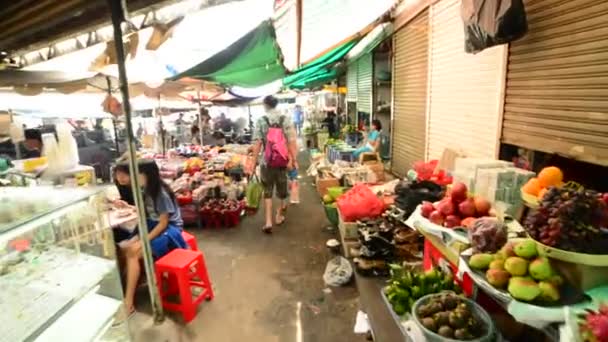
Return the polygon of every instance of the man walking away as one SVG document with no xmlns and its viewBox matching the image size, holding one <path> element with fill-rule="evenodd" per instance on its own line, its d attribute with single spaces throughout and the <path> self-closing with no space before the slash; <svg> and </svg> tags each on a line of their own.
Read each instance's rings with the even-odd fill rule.
<svg viewBox="0 0 608 342">
<path fill-rule="evenodd" d="M 302 132 L 301 133 L 304 119 L 304 116 L 302 108 L 300 105 L 296 105 L 293 112 L 293 123 L 295 127 L 298 136 L 301 136 Z"/>
<path fill-rule="evenodd" d="M 285 220 L 285 213 L 288 205 L 287 201 L 288 193 L 287 171 L 298 167 L 296 158 L 297 154 L 297 139 L 295 130 L 291 122 L 276 109 L 279 100 L 272 96 L 268 96 L 263 100 L 266 114 L 257 121 L 254 133 L 253 157 L 249 164 L 248 173 L 254 174 L 259 154 L 264 150 L 261 160 L 261 179 L 264 190 L 265 224 L 262 229 L 264 233 L 272 233 L 273 219 L 272 200 L 275 189 L 280 202 L 280 206 L 276 213 L 275 223 L 280 226 Z"/>
</svg>

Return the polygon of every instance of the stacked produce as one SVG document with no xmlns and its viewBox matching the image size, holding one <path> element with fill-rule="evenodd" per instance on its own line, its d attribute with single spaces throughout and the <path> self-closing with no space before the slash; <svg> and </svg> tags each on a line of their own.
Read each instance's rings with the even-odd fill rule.
<svg viewBox="0 0 608 342">
<path fill-rule="evenodd" d="M 426 303 L 418 306 L 415 313 L 417 319 L 424 328 L 442 337 L 451 339 L 464 340 L 470 340 L 482 337 L 488 333 L 488 328 L 485 323 L 472 308 L 470 304 L 463 298 L 453 293 L 448 292 L 431 296 Z"/>
<path fill-rule="evenodd" d="M 213 227 L 231 227 L 239 225 L 241 213 L 245 205 L 240 201 L 224 199 L 210 199 L 201 207 L 200 212 L 206 226 Z"/>
<path fill-rule="evenodd" d="M 552 166 L 543 169 L 539 172 L 538 176 L 530 179 L 528 181 L 522 188 L 522 191 L 527 194 L 542 199 L 544 195 L 550 187 L 561 187 L 563 184 L 563 173 L 559 168 Z"/>
<path fill-rule="evenodd" d="M 579 253 L 598 254 L 608 254 L 608 229 L 608 194 L 602 194 L 573 185 L 567 185 L 561 188 L 553 187 L 549 188 L 543 197 L 539 208 L 526 218 L 524 226 L 529 235 L 534 239 L 548 246 Z"/>
<path fill-rule="evenodd" d="M 357 222 L 358 236 L 360 247 L 353 256 L 357 256 L 354 260 L 358 272 L 363 275 L 386 275 L 388 272 L 388 264 L 395 261 L 406 261 L 410 262 L 419 261 L 422 255 L 421 253 L 423 246 L 423 238 L 418 232 L 411 229 L 395 219 L 390 215 L 385 214 L 380 218 L 372 220 L 365 220 Z"/>
<path fill-rule="evenodd" d="M 508 242 L 496 254 L 480 253 L 472 255 L 469 261 L 469 266 L 475 270 L 484 271 L 487 281 L 496 288 L 502 289 L 506 288 L 512 297 L 518 300 L 529 302 L 533 301 L 547 303 L 554 303 L 560 300 L 560 286 L 563 282 L 562 278 L 556 272 L 547 258 L 538 255 L 535 241 L 527 239 L 516 243 Z"/>
<path fill-rule="evenodd" d="M 408 171 L 408 178 L 413 180 L 422 181 L 431 181 L 437 184 L 445 186 L 452 183 L 453 177 L 446 172 L 446 171 L 442 169 L 438 169 L 438 160 L 432 160 L 428 162 L 420 161 L 415 162 L 412 169 Z"/>
<path fill-rule="evenodd" d="M 605 303 L 600 305 L 598 311 L 588 310 L 586 313 L 579 316 L 579 330 L 583 342 L 608 342 L 608 304 Z"/>
<path fill-rule="evenodd" d="M 418 205 L 425 201 L 430 202 L 434 202 L 439 200 L 442 198 L 444 190 L 440 185 L 430 181 L 418 181 L 410 182 L 406 180 L 403 180 L 396 185 L 394 191 L 396 196 L 395 200 L 395 204 L 397 207 L 405 212 L 405 217 L 409 217 L 414 211 Z"/>
<path fill-rule="evenodd" d="M 467 186 L 463 183 L 455 183 L 452 187 L 451 192 L 447 195 L 439 202 L 435 204 L 426 201 L 421 204 L 421 213 L 423 217 L 427 218 L 434 223 L 449 228 L 464 226 L 468 228 L 474 221 L 477 218 L 490 215 L 491 204 L 485 199 L 481 197 L 469 197 Z"/>
<path fill-rule="evenodd" d="M 455 282 L 451 274 L 446 274 L 436 269 L 432 269 L 425 272 L 420 272 L 408 270 L 401 266 L 397 265 L 390 265 L 391 269 L 391 278 L 388 285 L 384 288 L 384 293 L 396 314 L 400 316 L 409 313 L 416 300 L 426 295 L 431 294 L 438 293 L 442 291 L 451 291 L 460 292 L 461 290 Z"/>
<path fill-rule="evenodd" d="M 204 168 L 204 162 L 201 158 L 197 157 L 193 157 L 188 159 L 184 162 L 184 172 L 192 175 L 193 174 L 200 171 Z"/>
</svg>

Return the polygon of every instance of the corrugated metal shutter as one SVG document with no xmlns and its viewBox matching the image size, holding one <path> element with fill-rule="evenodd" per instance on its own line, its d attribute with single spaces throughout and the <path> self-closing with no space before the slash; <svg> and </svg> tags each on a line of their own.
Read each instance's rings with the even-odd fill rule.
<svg viewBox="0 0 608 342">
<path fill-rule="evenodd" d="M 357 62 L 357 111 L 372 114 L 372 69 L 373 71 L 372 62 L 373 60 L 371 52 L 359 58 Z"/>
<path fill-rule="evenodd" d="M 353 63 L 347 66 L 346 80 L 347 90 L 346 100 L 348 101 L 357 102 L 357 64 Z"/>
<path fill-rule="evenodd" d="M 428 10 L 425 10 L 396 33 L 393 37 L 394 54 L 393 69 L 393 113 L 392 154 L 392 171 L 399 175 L 404 175 L 411 167 L 414 161 L 424 160 L 425 154 L 426 132 L 427 75 L 428 55 Z"/>
<path fill-rule="evenodd" d="M 504 83 L 504 74 L 505 46 L 500 46 L 485 50 L 475 55 L 464 53 L 464 30 L 460 12 L 461 0 L 442 0 L 431 7 L 431 35 L 429 125 L 427 159 L 438 159 L 447 147 L 458 150 L 469 156 L 492 158 L 497 157 L 500 130 L 501 96 Z"/>
<path fill-rule="evenodd" d="M 525 38 L 512 44 L 510 51 L 505 103 L 502 142 L 550 153 L 556 153 L 604 166 L 608 165 L 608 1 L 582 0 L 559 1 L 536 0 L 525 2 L 529 24 L 529 33 Z"/>
</svg>

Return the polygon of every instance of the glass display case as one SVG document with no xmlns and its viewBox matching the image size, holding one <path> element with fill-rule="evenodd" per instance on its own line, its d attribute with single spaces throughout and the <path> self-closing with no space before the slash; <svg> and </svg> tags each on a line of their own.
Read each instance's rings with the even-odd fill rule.
<svg viewBox="0 0 608 342">
<path fill-rule="evenodd" d="M 0 323 L 0 342 L 39 341 L 130 341 L 129 330 L 125 320 L 121 319 L 123 308 L 122 288 L 116 260 L 116 253 L 106 211 L 104 189 L 99 187 L 60 188 L 42 187 L 10 188 L 0 188 Z"/>
</svg>

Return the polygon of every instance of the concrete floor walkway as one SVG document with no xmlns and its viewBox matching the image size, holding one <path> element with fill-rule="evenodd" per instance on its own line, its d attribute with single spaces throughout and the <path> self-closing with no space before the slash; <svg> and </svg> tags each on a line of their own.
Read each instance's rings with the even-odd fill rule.
<svg viewBox="0 0 608 342">
<path fill-rule="evenodd" d="M 245 217 L 240 227 L 229 229 L 187 229 L 196 235 L 200 248 L 204 251 L 217 298 L 212 301 L 203 304 L 195 320 L 187 326 L 183 326 L 179 317 L 170 313 L 165 323 L 155 326 L 148 315 L 138 313 L 130 322 L 131 329 L 135 330 L 138 341 L 171 341 L 240 342 L 244 341 L 275 342 L 348 342 L 365 341 L 364 337 L 353 334 L 354 319 L 359 306 L 357 292 L 354 285 L 330 289 L 325 286 L 322 277 L 326 262 L 332 257 L 325 247 L 326 240 L 334 236 L 325 229 L 327 222 L 317 194 L 308 177 L 303 177 L 301 189 L 301 204 L 290 208 L 285 225 L 277 228 L 271 236 L 262 234 L 263 214 L 261 210 L 255 216 Z"/>
</svg>

